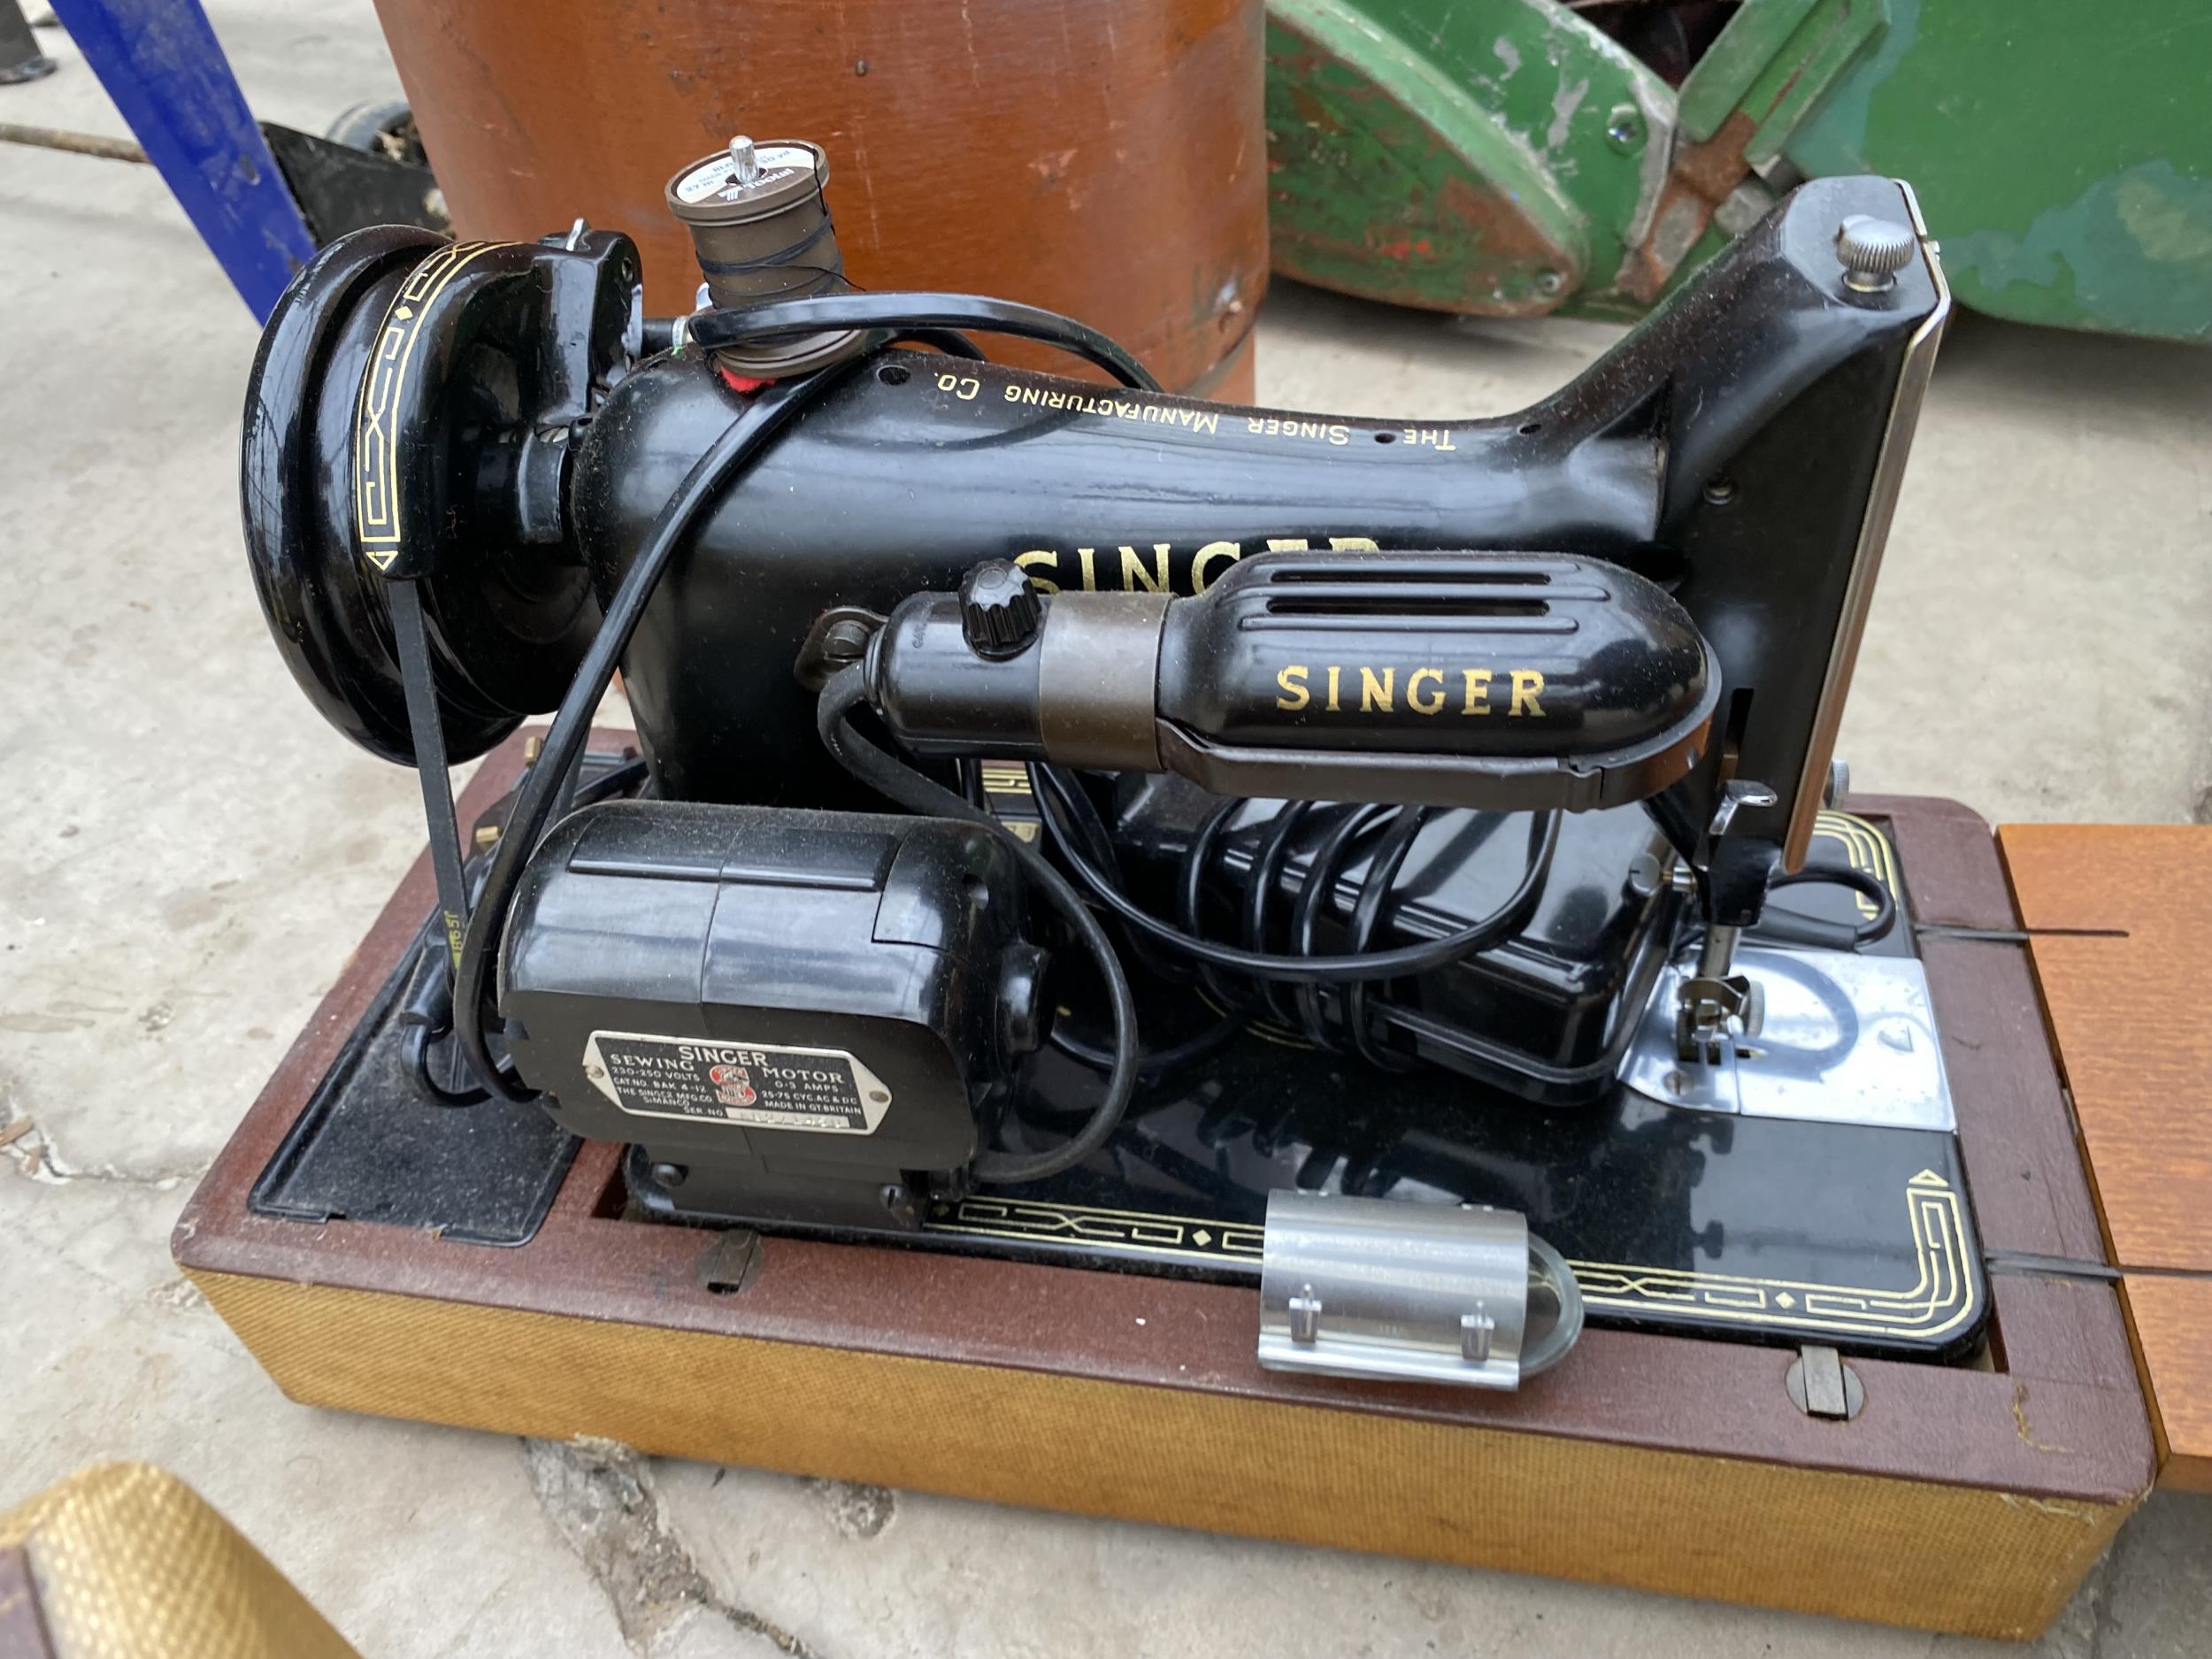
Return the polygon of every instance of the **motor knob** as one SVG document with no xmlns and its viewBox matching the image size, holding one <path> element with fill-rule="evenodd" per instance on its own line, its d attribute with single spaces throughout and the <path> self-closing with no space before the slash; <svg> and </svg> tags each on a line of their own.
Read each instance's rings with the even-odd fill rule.
<svg viewBox="0 0 2212 1659">
<path fill-rule="evenodd" d="M 980 657 L 995 659 L 1017 656 L 1038 635 L 1042 618 L 1041 600 L 1027 573 L 1010 561 L 992 560 L 975 566 L 964 580 L 959 594 L 964 636 L 969 647 Z"/>
</svg>

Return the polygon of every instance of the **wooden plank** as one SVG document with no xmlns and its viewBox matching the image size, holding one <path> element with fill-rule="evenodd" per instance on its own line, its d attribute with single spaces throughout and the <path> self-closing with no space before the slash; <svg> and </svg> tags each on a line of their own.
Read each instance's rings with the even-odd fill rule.
<svg viewBox="0 0 2212 1659">
<path fill-rule="evenodd" d="M 1926 1479 L 1881 1478 L 1765 1458 L 1717 1456 L 1521 1432 L 1513 1420 L 1540 1414 L 1554 1378 L 1498 1410 L 1414 1416 L 1379 1408 L 1364 1389 L 1208 1391 L 1144 1384 L 1073 1367 L 988 1366 L 854 1348 L 770 1341 L 193 1271 L 195 1281 L 293 1398 L 308 1403 L 554 1439 L 593 1434 L 664 1454 L 1033 1506 L 2015 1639 L 2032 1636 L 2057 1612 L 2132 1507 Z M 2024 1417 L 2047 1463 L 2069 1462 L 2065 1430 Z M 1655 1377 L 1638 1384 L 1661 1408 L 1684 1400 L 1678 1381 Z M 1808 1425 L 1840 1444 L 1876 1414 L 1853 1423 Z M 1787 1355 L 1758 1349 L 1776 1394 Z"/>
<path fill-rule="evenodd" d="M 2212 1279 L 2131 1274 L 2124 1284 L 2124 1298 L 2147 1393 L 2154 1402 L 2153 1422 L 2162 1463 L 2161 1485 L 2212 1494 Z"/>
<path fill-rule="evenodd" d="M 2212 1271 L 2212 826 L 2008 826 L 2000 835 L 2052 1026 L 2116 1259 L 2120 1265 Z"/>
<path fill-rule="evenodd" d="M 2212 826 L 2006 826 L 1999 835 L 2083 1144 L 2109 1261 L 2129 1271 L 2122 1286 L 2133 1351 L 2149 1402 L 2166 1484 L 2212 1490 L 2212 1230 L 2204 1221 L 2212 1210 Z"/>
</svg>

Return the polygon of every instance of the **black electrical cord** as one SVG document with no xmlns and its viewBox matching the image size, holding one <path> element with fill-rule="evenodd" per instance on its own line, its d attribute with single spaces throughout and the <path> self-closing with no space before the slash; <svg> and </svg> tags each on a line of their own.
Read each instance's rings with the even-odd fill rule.
<svg viewBox="0 0 2212 1659">
<path fill-rule="evenodd" d="M 454 1034 L 479 1081 L 502 1098 L 520 1102 L 536 1097 L 500 1069 L 488 1050 L 484 1017 L 494 963 L 525 864 L 548 826 L 565 776 L 589 736 L 589 722 L 667 565 L 687 541 L 695 518 L 784 426 L 825 390 L 825 375 L 769 385 L 757 392 L 733 421 L 696 460 L 656 518 L 607 606 L 603 623 L 553 717 L 537 764 L 528 772 L 511 808 L 479 902 L 469 922 L 454 988 Z"/>
<path fill-rule="evenodd" d="M 426 981 L 410 999 L 410 1002 L 446 1002 L 446 1021 L 440 1023 L 428 1017 L 433 1010 L 410 1008 L 410 1014 L 421 1013 L 424 1017 L 407 1019 L 407 1030 L 402 1040 L 401 1066 L 411 1079 L 417 1094 L 426 1104 L 456 1109 L 480 1105 L 492 1098 L 490 1091 L 481 1085 L 450 1090 L 439 1082 L 431 1069 L 431 1047 L 449 1034 L 449 999 L 439 994 L 445 988 L 431 983 L 439 976 L 441 964 L 449 960 L 444 951 L 426 949 L 418 964 L 418 973 L 426 977 Z"/>
<path fill-rule="evenodd" d="M 1028 767 L 1048 838 L 1085 887 L 1114 915 L 1153 941 L 1210 965 L 1257 979 L 1313 985 L 1346 981 L 1380 981 L 1432 971 L 1493 944 L 1519 924 L 1540 895 L 1558 845 L 1561 814 L 1555 812 L 1531 815 L 1528 866 L 1513 893 L 1488 918 L 1425 943 L 1336 956 L 1295 956 L 1238 949 L 1187 933 L 1142 910 L 1084 856 L 1060 816 L 1065 806 L 1056 791 L 1070 786 L 1050 768 L 1033 763 Z"/>
<path fill-rule="evenodd" d="M 1089 361 L 1127 387 L 1157 391 L 1160 385 L 1133 357 L 1106 335 L 1069 318 L 1033 306 L 975 296 L 928 292 L 848 293 L 770 302 L 740 309 L 713 309 L 695 314 L 687 320 L 687 338 L 707 350 L 841 330 L 887 330 L 894 337 L 928 337 L 936 331 L 970 329 L 1044 342 Z"/>
<path fill-rule="evenodd" d="M 986 361 L 983 350 L 956 330 L 923 327 L 906 330 L 895 336 L 895 341 L 909 341 L 931 348 L 945 355 L 968 361 Z M 677 340 L 677 324 L 689 319 L 664 317 L 645 319 L 641 326 L 640 359 L 655 357 L 673 349 Z"/>
<path fill-rule="evenodd" d="M 1071 815 L 1073 831 L 1085 838 L 1093 862 L 1118 883 L 1121 878 L 1119 857 L 1110 831 L 1087 790 L 1073 783 L 1063 798 Z M 1169 982 L 1188 982 L 1190 972 L 1142 938 L 1125 930 L 1124 941 L 1127 955 L 1141 972 Z"/>
<path fill-rule="evenodd" d="M 1276 885 L 1293 836 L 1315 810 L 1314 802 L 1293 801 L 1281 807 L 1261 836 L 1254 853 L 1248 882 L 1243 896 L 1242 941 L 1245 948 L 1256 953 L 1268 949 L 1267 927 Z M 1286 1025 L 1294 1018 L 1278 998 L 1282 987 L 1275 981 L 1259 981 L 1260 1001 L 1271 1018 Z"/>
<path fill-rule="evenodd" d="M 1875 905 L 1875 915 L 1852 923 L 1832 921 L 1768 903 L 1758 921 L 1742 930 L 1743 942 L 1859 951 L 1886 936 L 1899 918 L 1896 900 L 1889 887 L 1875 873 L 1853 868 L 1815 868 L 1774 875 L 1768 883 L 1768 894 L 1798 886 L 1839 886 L 1861 895 Z M 1685 951 L 1702 939 L 1706 926 L 1701 920 L 1686 927 L 1676 942 L 1677 951 Z"/>
<path fill-rule="evenodd" d="M 1858 921 L 1851 929 L 1851 949 L 1861 949 L 1885 937 L 1894 925 L 1898 915 L 1895 897 L 1887 884 L 1873 872 L 1848 868 L 1808 868 L 1776 875 L 1768 882 L 1768 894 L 1796 886 L 1825 885 L 1842 887 L 1869 899 L 1876 907 L 1876 915 Z M 1753 936 L 1788 941 L 1791 922 L 1801 921 L 1818 927 L 1817 918 L 1772 915 L 1770 910 L 1749 932 Z"/>
<path fill-rule="evenodd" d="M 1232 1016 L 1218 1020 L 1196 1034 L 1162 1049 L 1140 1051 L 1138 1068 L 1141 1079 L 1149 1082 L 1218 1050 L 1246 1027 L 1244 1019 Z M 1066 1032 L 1056 1024 L 1048 1039 L 1053 1047 L 1089 1067 L 1110 1071 L 1115 1058 L 1112 1051 Z"/>
<path fill-rule="evenodd" d="M 1144 1080 L 1155 1079 L 1218 1049 L 1245 1027 L 1245 1018 L 1232 1011 L 1194 1036 L 1161 1049 L 1141 1052 L 1140 1074 Z M 1061 800 L 1071 810 L 1071 830 L 1083 837 L 1094 861 L 1118 883 L 1121 875 L 1118 856 L 1107 825 L 1087 790 L 1071 782 Z M 1125 941 L 1139 969 L 1162 983 L 1188 983 L 1191 973 L 1141 936 L 1125 930 Z M 1047 1039 L 1054 1048 L 1095 1069 L 1109 1069 L 1112 1060 L 1109 1051 L 1077 1037 L 1056 1023 Z M 1209 820 L 1223 818 L 1242 803 L 1233 800 L 1224 802 Z"/>
<path fill-rule="evenodd" d="M 1010 833 L 992 813 L 935 782 L 856 734 L 846 722 L 850 712 L 866 703 L 864 668 L 856 664 L 838 672 L 824 687 L 818 708 L 818 730 L 826 747 L 855 777 L 900 805 L 924 815 L 956 818 L 986 826 L 1002 838 L 1093 956 L 1106 985 L 1114 1038 L 1105 1094 L 1079 1133 L 1046 1154 L 979 1151 L 973 1167 L 977 1179 L 993 1185 L 1038 1180 L 1071 1167 L 1102 1147 L 1118 1125 L 1137 1084 L 1141 1062 L 1134 995 L 1111 942 L 1079 894 L 1037 849 Z"/>
<path fill-rule="evenodd" d="M 941 354 L 969 361 L 985 361 L 986 357 L 982 350 L 956 330 L 927 328 L 908 330 L 895 338 L 899 341 L 910 341 L 933 349 Z"/>
<path fill-rule="evenodd" d="M 1203 874 L 1219 838 L 1233 816 L 1247 803 L 1240 798 L 1224 799 L 1199 825 L 1185 851 L 1177 887 L 1177 915 L 1185 933 L 1199 934 L 1204 889 Z M 1247 1006 L 1250 1001 L 1242 988 L 1204 963 L 1194 964 L 1199 983 L 1219 1007 L 1233 1012 Z"/>
<path fill-rule="evenodd" d="M 625 761 L 580 784 L 575 795 L 575 804 L 580 807 L 618 796 L 626 796 L 645 786 L 649 774 L 648 764 L 641 756 Z"/>
<path fill-rule="evenodd" d="M 1388 807 L 1371 805 L 1346 813 L 1315 849 L 1304 882 L 1293 907 L 1290 931 L 1294 952 L 1301 956 L 1313 954 L 1319 917 L 1359 839 L 1390 818 Z M 1339 1051 L 1320 1002 L 1320 987 L 1309 984 L 1294 987 L 1298 1027 L 1308 1041 L 1328 1052 Z"/>
<path fill-rule="evenodd" d="M 1347 942 L 1354 952 L 1366 953 L 1385 905 L 1416 837 L 1429 819 L 1428 808 L 1411 806 L 1402 808 L 1379 842 L 1355 907 Z M 1376 1044 L 1368 1025 L 1368 982 L 1355 981 L 1343 987 L 1344 1021 L 1358 1055 L 1379 1070 L 1404 1071 L 1411 1069 L 1411 1063 Z"/>
<path fill-rule="evenodd" d="M 770 441 L 841 378 L 833 370 L 759 388 L 732 423 L 688 470 L 649 530 L 605 609 L 603 620 L 554 715 L 541 757 L 519 791 L 468 928 L 455 974 L 453 1032 L 468 1065 L 490 1094 L 519 1102 L 536 1098 L 495 1063 L 488 1045 L 486 1018 L 499 945 L 526 862 L 549 826 L 565 777 L 588 736 L 589 723 L 665 570 L 707 507 L 743 472 Z M 879 329 L 941 344 L 947 331 L 972 328 L 1042 341 L 1099 365 L 1125 386 L 1157 390 L 1157 383 L 1133 358 L 1105 336 L 1070 319 L 1012 303 L 956 295 L 844 294 L 703 312 L 688 320 L 687 339 L 708 349 L 843 328 Z"/>
<path fill-rule="evenodd" d="M 1281 805 L 1262 828 L 1249 855 L 1235 917 L 1244 950 L 1266 955 L 1273 926 L 1271 917 L 1291 846 L 1309 826 L 1320 829 L 1290 909 L 1287 941 L 1291 960 L 1313 959 L 1317 926 L 1347 864 L 1371 833 L 1381 831 L 1354 895 L 1346 931 L 1349 954 L 1365 959 L 1394 896 L 1398 878 L 1418 835 L 1434 816 L 1429 807 L 1293 802 Z M 1406 1071 L 1409 1061 L 1382 1044 L 1368 1000 L 1376 980 L 1358 977 L 1333 983 L 1340 1015 L 1333 1023 L 1323 1010 L 1321 981 L 1287 984 L 1279 976 L 1257 979 L 1258 1007 L 1245 988 L 1253 979 L 1235 979 L 1201 958 L 1196 972 L 1218 1004 L 1297 1030 L 1319 1049 L 1339 1052 L 1338 1032 L 1349 1031 L 1353 1050 L 1380 1071 Z M 1202 939 L 1200 917 L 1206 880 L 1225 828 L 1248 801 L 1224 800 L 1199 822 L 1182 855 L 1175 885 L 1177 918 L 1184 934 Z M 1097 851 L 1103 827 L 1087 823 L 1087 797 L 1068 775 L 1045 768 L 1043 779 L 1054 803 L 1070 811 L 1074 823 L 1055 826 L 1079 832 L 1086 846 L 1070 849 L 1072 860 L 1088 860 L 1095 873 L 1118 888 L 1117 864 Z M 1524 907 L 1509 899 L 1507 917 L 1518 926 Z M 1280 997 L 1286 990 L 1294 1005 L 1286 1010 Z"/>
<path fill-rule="evenodd" d="M 431 1104 L 449 1108 L 465 1108 L 484 1103 L 492 1098 L 491 1090 L 480 1085 L 452 1090 L 437 1081 L 431 1067 L 430 1048 L 450 1034 L 453 1026 L 449 956 L 443 949 L 428 949 L 422 952 L 418 971 L 426 978 L 410 1000 L 408 1031 L 403 1039 L 401 1062 L 422 1098 Z M 648 766 L 641 757 L 619 763 L 587 781 L 576 781 L 581 765 L 572 770 L 567 781 L 574 783 L 572 806 L 580 808 L 635 791 L 647 782 Z M 511 1079 L 512 1071 L 503 1066 L 499 1074 Z"/>
</svg>

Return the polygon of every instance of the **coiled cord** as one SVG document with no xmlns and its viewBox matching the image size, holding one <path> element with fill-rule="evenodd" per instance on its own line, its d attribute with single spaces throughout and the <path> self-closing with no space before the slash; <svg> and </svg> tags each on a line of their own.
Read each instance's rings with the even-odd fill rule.
<svg viewBox="0 0 2212 1659">
<path fill-rule="evenodd" d="M 1200 910 L 1210 867 L 1218 855 L 1223 830 L 1244 802 L 1225 801 L 1202 822 L 1184 856 L 1176 883 L 1177 926 L 1148 914 L 1122 890 L 1117 873 L 1097 854 L 1096 811 L 1073 775 L 1057 767 L 1031 764 L 1030 780 L 1051 848 L 1085 888 L 1138 940 L 1188 963 L 1214 999 L 1240 1021 L 1265 1011 L 1329 1050 L 1339 1047 L 1319 997 L 1324 987 L 1337 993 L 1355 1053 L 1384 1069 L 1402 1070 L 1408 1062 L 1380 1046 L 1372 1031 L 1365 995 L 1376 984 L 1439 969 L 1490 948 L 1522 926 L 1540 896 L 1558 845 L 1560 814 L 1532 814 L 1527 864 L 1513 893 L 1490 915 L 1437 940 L 1381 949 L 1369 949 L 1387 912 L 1390 893 L 1414 840 L 1430 816 L 1430 808 L 1289 803 L 1261 835 L 1239 913 L 1240 946 L 1205 937 L 1200 931 Z M 1348 954 L 1317 955 L 1315 941 L 1322 910 L 1362 837 L 1382 829 L 1348 926 Z M 1330 821 L 1287 921 L 1291 951 L 1267 949 L 1281 869 L 1296 831 L 1318 816 Z M 1289 1008 L 1279 999 L 1282 987 L 1294 987 Z M 1165 1062 L 1166 1052 L 1146 1058 L 1156 1068 Z M 1080 1049 L 1064 1041 L 1058 1046 L 1083 1059 Z"/>
</svg>

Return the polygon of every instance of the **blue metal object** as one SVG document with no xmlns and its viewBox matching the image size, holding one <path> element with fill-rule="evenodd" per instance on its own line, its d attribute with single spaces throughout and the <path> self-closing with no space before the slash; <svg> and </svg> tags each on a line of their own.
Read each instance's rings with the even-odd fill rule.
<svg viewBox="0 0 2212 1659">
<path fill-rule="evenodd" d="M 188 217 L 257 319 L 265 320 L 291 277 L 316 251 L 315 242 L 253 118 L 198 0 L 53 0 L 55 11 Z"/>
</svg>

